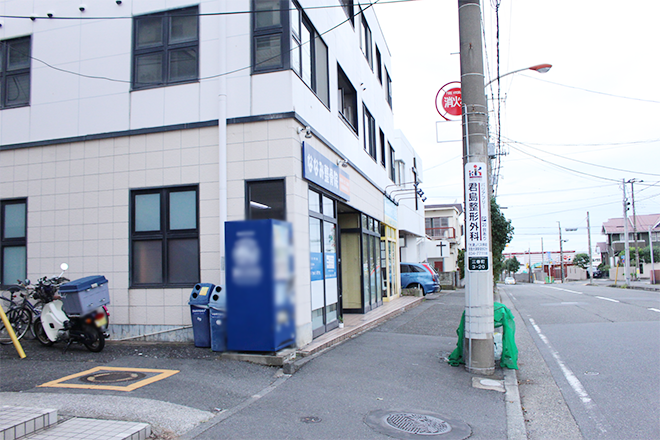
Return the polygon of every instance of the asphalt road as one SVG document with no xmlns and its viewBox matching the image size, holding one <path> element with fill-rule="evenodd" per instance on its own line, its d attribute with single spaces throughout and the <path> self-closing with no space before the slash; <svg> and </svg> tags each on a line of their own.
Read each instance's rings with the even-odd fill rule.
<svg viewBox="0 0 660 440">
<path fill-rule="evenodd" d="M 540 433 L 547 432 L 543 420 L 547 412 L 552 413 L 553 400 L 563 398 L 571 412 L 564 417 L 572 417 L 580 432 L 570 431 L 571 438 L 597 439 L 660 439 L 660 307 L 660 292 L 611 288 L 600 285 L 590 286 L 583 282 L 558 285 L 533 285 L 525 284 L 501 287 L 517 310 L 560 391 L 562 396 L 549 397 L 535 390 L 535 386 L 545 380 L 542 373 L 530 375 L 530 370 L 522 367 L 519 375 L 522 405 L 527 412 L 529 438 L 544 438 Z"/>
</svg>

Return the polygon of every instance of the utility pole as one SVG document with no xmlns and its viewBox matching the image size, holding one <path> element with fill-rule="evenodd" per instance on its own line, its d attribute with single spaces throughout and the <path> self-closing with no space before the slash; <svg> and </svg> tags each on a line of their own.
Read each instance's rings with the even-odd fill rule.
<svg viewBox="0 0 660 440">
<path fill-rule="evenodd" d="M 564 282 L 564 273 L 563 252 L 563 244 L 560 221 L 558 221 L 559 232 L 560 252 L 560 265 L 561 279 L 562 285 Z"/>
<path fill-rule="evenodd" d="M 488 126 L 486 100 L 484 89 L 483 53 L 482 34 L 482 15 L 480 0 L 458 0 L 461 77 L 461 90 L 463 110 L 463 155 L 466 213 L 465 217 L 466 233 L 466 300 L 464 353 L 467 353 L 466 368 L 468 372 L 489 375 L 494 374 L 494 357 L 493 338 L 494 328 L 492 254 L 490 206 L 491 189 L 487 143 L 488 137 Z"/>
<path fill-rule="evenodd" d="M 593 269 L 592 248 L 591 242 L 590 223 L 590 218 L 588 210 L 587 212 L 587 224 L 588 236 L 589 258 L 589 264 L 590 284 L 594 285 L 593 284 L 593 275 L 594 271 Z"/>
<path fill-rule="evenodd" d="M 630 269 L 629 248 L 628 225 L 628 218 L 627 214 L 628 208 L 628 204 L 626 194 L 626 182 L 623 178 L 623 211 L 624 233 L 624 276 L 626 285 L 630 287 Z"/>
<path fill-rule="evenodd" d="M 648 233 L 649 235 L 649 246 L 650 250 L 651 268 L 651 284 L 656 284 L 658 283 L 656 279 L 655 278 L 654 257 L 654 252 L 652 236 L 652 232 L 653 226 L 651 225 L 650 224 Z"/>
<path fill-rule="evenodd" d="M 638 270 L 640 266 L 639 249 L 637 239 L 636 216 L 635 204 L 634 191 L 634 184 L 637 180 L 633 178 L 633 179 L 629 180 L 631 187 L 632 208 L 633 212 L 633 237 L 635 249 L 636 257 L 636 261 L 634 278 L 637 280 L 639 276 L 638 274 Z"/>
<path fill-rule="evenodd" d="M 543 239 L 541 236 L 541 264 L 542 274 L 544 278 L 543 280 L 544 284 L 546 280 L 545 278 L 545 274 L 544 257 Z"/>
</svg>

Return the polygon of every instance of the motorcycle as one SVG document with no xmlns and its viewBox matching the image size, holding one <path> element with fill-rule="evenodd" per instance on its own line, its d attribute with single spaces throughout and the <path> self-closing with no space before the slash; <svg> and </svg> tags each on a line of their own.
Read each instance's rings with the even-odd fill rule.
<svg viewBox="0 0 660 440">
<path fill-rule="evenodd" d="M 105 339 L 108 338 L 109 313 L 106 306 L 109 302 L 107 291 L 107 280 L 101 276 L 83 278 L 72 282 L 62 276 L 69 266 L 64 262 L 61 266 L 62 272 L 58 277 L 48 278 L 44 277 L 40 279 L 35 287 L 35 298 L 45 302 L 40 317 L 34 321 L 33 328 L 36 339 L 45 346 L 50 346 L 57 342 L 64 341 L 66 345 L 64 352 L 74 342 L 83 344 L 90 352 L 101 352 L 105 345 Z M 95 291 L 101 285 L 102 289 L 84 298 L 84 305 L 81 306 L 80 285 L 84 286 L 83 291 Z"/>
</svg>

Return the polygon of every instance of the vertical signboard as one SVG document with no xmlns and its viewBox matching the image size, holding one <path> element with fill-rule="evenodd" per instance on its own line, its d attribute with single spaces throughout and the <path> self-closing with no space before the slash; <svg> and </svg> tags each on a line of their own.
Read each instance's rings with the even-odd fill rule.
<svg viewBox="0 0 660 440">
<path fill-rule="evenodd" d="M 466 221 L 467 226 L 466 237 L 466 241 L 467 267 L 469 271 L 486 271 L 490 268 L 489 253 L 489 215 L 490 203 L 488 191 L 487 172 L 487 164 L 479 162 L 470 162 L 465 165 Z"/>
</svg>

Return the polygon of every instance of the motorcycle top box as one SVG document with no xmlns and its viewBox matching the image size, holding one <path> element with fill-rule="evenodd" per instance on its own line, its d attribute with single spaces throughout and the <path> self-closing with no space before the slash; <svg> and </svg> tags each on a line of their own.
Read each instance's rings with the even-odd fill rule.
<svg viewBox="0 0 660 440">
<path fill-rule="evenodd" d="M 84 315 L 102 306 L 110 303 L 108 285 L 108 281 L 103 275 L 89 276 L 75 280 L 60 286 L 59 291 L 64 305 L 64 309 L 69 316 Z"/>
</svg>

